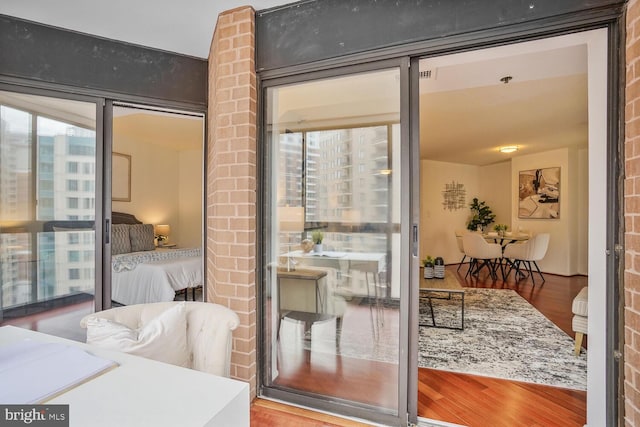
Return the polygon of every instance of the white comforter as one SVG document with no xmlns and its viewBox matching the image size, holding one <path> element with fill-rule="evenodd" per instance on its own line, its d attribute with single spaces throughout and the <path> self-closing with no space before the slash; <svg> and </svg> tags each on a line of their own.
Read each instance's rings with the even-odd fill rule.
<svg viewBox="0 0 640 427">
<path fill-rule="evenodd" d="M 124 269 L 118 272 L 112 269 L 112 300 L 126 305 L 167 301 L 173 301 L 176 291 L 201 286 L 203 282 L 202 277 L 202 255 L 195 256 L 174 257 L 135 264 L 135 268 L 130 270 Z"/>
</svg>

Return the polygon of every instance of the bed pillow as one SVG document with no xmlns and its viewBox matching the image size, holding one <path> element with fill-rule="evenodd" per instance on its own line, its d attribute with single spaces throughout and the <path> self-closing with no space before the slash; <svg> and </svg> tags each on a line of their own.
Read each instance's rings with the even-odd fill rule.
<svg viewBox="0 0 640 427">
<path fill-rule="evenodd" d="M 163 312 L 144 326 L 138 329 L 132 329 L 123 324 L 96 316 L 92 316 L 87 319 L 87 343 L 103 348 L 127 353 L 179 366 L 191 367 L 189 352 L 187 346 L 187 326 L 185 304 L 180 303 Z"/>
<path fill-rule="evenodd" d="M 144 251 L 149 251 L 155 249 L 154 239 L 155 239 L 153 224 L 135 224 L 133 225 L 129 225 L 129 229 L 131 245 L 131 252 Z"/>
<path fill-rule="evenodd" d="M 123 224 L 115 224 L 112 226 L 111 241 L 111 251 L 112 255 L 124 253 L 128 253 L 132 251 L 131 244 L 130 240 L 129 225 Z"/>
</svg>

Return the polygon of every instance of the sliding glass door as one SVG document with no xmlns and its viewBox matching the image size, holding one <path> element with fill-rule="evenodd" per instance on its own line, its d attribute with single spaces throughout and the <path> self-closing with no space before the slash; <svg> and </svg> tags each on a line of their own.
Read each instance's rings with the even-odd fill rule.
<svg viewBox="0 0 640 427">
<path fill-rule="evenodd" d="M 407 234 L 403 235 L 402 220 L 408 198 L 401 199 L 403 135 L 401 123 L 400 67 L 298 83 L 268 86 L 266 90 L 266 137 L 264 210 L 268 219 L 265 225 L 262 303 L 264 348 L 263 377 L 264 393 L 337 411 L 395 422 L 406 411 L 401 372 L 406 368 L 403 347 L 403 301 L 406 297 L 408 267 Z"/>
<path fill-rule="evenodd" d="M 96 230 L 98 182 L 96 123 L 97 110 L 96 103 L 0 91 L 0 323 L 21 326 L 84 341 L 84 335 L 79 327 L 79 318 L 93 310 L 96 285 Z"/>
</svg>

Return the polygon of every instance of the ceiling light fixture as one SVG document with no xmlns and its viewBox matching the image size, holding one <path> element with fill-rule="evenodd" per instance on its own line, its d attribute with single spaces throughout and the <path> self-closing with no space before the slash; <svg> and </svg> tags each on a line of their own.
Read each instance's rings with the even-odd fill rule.
<svg viewBox="0 0 640 427">
<path fill-rule="evenodd" d="M 512 153 L 517 151 L 518 150 L 518 146 L 503 146 L 505 147 L 500 147 L 499 150 L 502 153 Z"/>
</svg>

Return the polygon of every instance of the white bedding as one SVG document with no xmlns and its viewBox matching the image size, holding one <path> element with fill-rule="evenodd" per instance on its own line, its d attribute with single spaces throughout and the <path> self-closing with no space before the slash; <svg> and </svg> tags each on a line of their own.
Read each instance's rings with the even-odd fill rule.
<svg viewBox="0 0 640 427">
<path fill-rule="evenodd" d="M 126 305 L 167 301 L 173 301 L 177 290 L 202 286 L 202 255 L 193 256 L 176 257 L 139 263 L 131 270 L 123 270 L 118 272 L 112 269 L 112 300 Z M 140 253 L 132 253 L 133 258 Z"/>
</svg>

